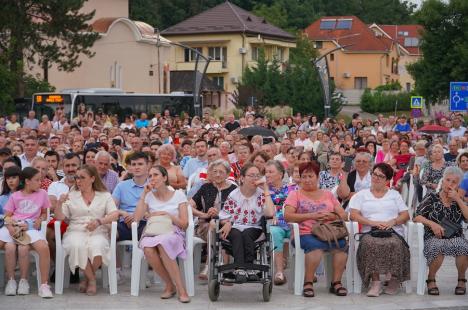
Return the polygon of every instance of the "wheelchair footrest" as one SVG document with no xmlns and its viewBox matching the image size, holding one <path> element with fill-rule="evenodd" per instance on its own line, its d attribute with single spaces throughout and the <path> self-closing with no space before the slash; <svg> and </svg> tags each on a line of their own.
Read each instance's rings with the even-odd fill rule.
<svg viewBox="0 0 468 310">
<path fill-rule="evenodd" d="M 269 271 L 270 267 L 269 265 L 264 265 L 250 263 L 250 264 L 231 263 L 233 264 L 229 264 L 223 265 L 218 267 L 218 271 L 224 273 L 222 272 L 227 272 L 232 271 L 236 269 L 255 270 L 267 272 Z"/>
</svg>

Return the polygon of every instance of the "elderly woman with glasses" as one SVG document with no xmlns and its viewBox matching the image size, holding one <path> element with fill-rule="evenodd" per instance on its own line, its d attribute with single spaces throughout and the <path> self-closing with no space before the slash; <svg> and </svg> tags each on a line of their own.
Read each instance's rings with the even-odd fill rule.
<svg viewBox="0 0 468 310">
<path fill-rule="evenodd" d="M 440 268 L 444 260 L 445 256 L 454 256 L 456 265 L 458 272 L 458 283 L 454 293 L 457 295 L 466 295 L 466 279 L 465 274 L 468 267 L 468 241 L 463 234 L 462 221 L 468 221 L 468 207 L 463 200 L 457 191 L 460 183 L 463 177 L 463 172 L 457 167 L 449 167 L 445 169 L 442 179 L 441 189 L 438 193 L 432 192 L 426 195 L 417 208 L 415 215 L 414 221 L 424 224 L 424 256 L 426 257 L 429 270 L 427 282 L 428 292 L 429 295 L 439 295 L 439 290 L 436 284 L 436 274 Z M 446 222 L 450 222 L 452 227 L 458 227 L 450 236 Z"/>
<path fill-rule="evenodd" d="M 223 227 L 220 230 L 221 238 L 229 240 L 232 245 L 232 250 L 234 258 L 234 263 L 244 264 L 253 263 L 255 256 L 255 242 L 262 234 L 261 220 L 262 216 L 273 217 L 275 211 L 269 188 L 257 167 L 250 163 L 246 163 L 241 170 L 240 183 L 241 185 L 230 193 L 219 216 L 222 220 Z M 246 271 L 240 268 L 234 271 L 236 281 L 243 282 L 248 278 L 257 275 L 249 270 Z"/>
<path fill-rule="evenodd" d="M 380 279 L 380 275 L 384 274 L 390 279 L 385 289 L 385 294 L 396 294 L 401 282 L 409 280 L 410 276 L 410 253 L 406 243 L 402 237 L 404 233 L 404 225 L 409 219 L 408 208 L 398 192 L 389 188 L 387 184 L 393 177 L 393 169 L 389 164 L 381 163 L 373 167 L 372 172 L 371 187 L 360 191 L 352 197 L 349 204 L 350 210 L 350 218 L 362 225 L 362 236 L 356 256 L 358 269 L 364 285 L 367 286 L 371 283 L 367 296 L 372 297 L 378 297 L 382 290 Z M 371 234 L 378 230 L 393 230 L 393 234 L 385 238 L 380 238 Z"/>
</svg>

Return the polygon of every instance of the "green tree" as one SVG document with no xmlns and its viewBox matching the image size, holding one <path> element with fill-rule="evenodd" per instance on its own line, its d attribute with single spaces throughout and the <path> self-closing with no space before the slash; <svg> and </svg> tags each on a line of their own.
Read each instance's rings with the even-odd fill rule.
<svg viewBox="0 0 468 310">
<path fill-rule="evenodd" d="M 70 71 L 80 65 L 79 56 L 83 54 L 89 57 L 94 56 L 90 49 L 99 35 L 92 32 L 88 23 L 94 15 L 94 12 L 86 14 L 79 12 L 85 0 L 16 0 L 14 1 L 1 1 L 0 20 L 0 49 L 3 54 L 4 65 L 9 68 L 14 80 L 14 96 L 23 97 L 25 93 L 25 66 L 39 65 L 46 68 L 54 64 L 61 70 Z"/>
<path fill-rule="evenodd" d="M 424 28 L 422 39 L 421 49 L 424 56 L 419 61 L 408 66 L 408 70 L 415 80 L 417 93 L 425 97 L 430 102 L 434 103 L 447 97 L 449 90 L 449 81 L 468 81 L 468 1 L 464 0 L 451 0 L 447 3 L 437 0 L 428 0 L 423 5 L 421 9 L 416 16 L 417 20 Z"/>
</svg>

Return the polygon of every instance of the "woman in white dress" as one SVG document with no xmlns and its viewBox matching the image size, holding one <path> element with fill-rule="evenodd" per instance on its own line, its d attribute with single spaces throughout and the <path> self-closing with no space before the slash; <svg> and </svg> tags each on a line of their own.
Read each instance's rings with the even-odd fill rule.
<svg viewBox="0 0 468 310">
<path fill-rule="evenodd" d="M 95 273 L 103 263 L 107 266 L 110 258 L 110 229 L 109 224 L 118 219 L 118 211 L 114 201 L 99 176 L 95 166 L 84 165 L 76 174 L 76 188 L 73 188 L 67 195 L 63 195 L 59 200 L 55 213 L 57 220 L 62 220 L 66 219 L 70 222 L 68 228 L 63 238 L 63 245 L 65 253 L 69 256 L 69 263 L 70 269 L 73 273 L 78 266 L 85 275 L 85 279 L 80 284 L 79 288 L 80 292 L 90 295 L 96 295 L 96 278 Z"/>
<path fill-rule="evenodd" d="M 144 233 L 139 245 L 143 250 L 146 258 L 149 264 L 165 283 L 165 289 L 160 299 L 168 299 L 178 293 L 179 301 L 187 304 L 190 300 L 183 282 L 176 259 L 177 257 L 186 258 L 185 231 L 188 225 L 187 206 L 187 199 L 184 193 L 180 190 L 175 191 L 169 188 L 169 179 L 167 170 L 161 166 L 155 166 L 150 169 L 149 176 L 149 180 L 137 205 L 134 215 L 134 221 L 139 222 L 148 211 L 150 218 L 156 216 L 168 216 L 172 223 L 173 227 L 172 231 L 157 235 L 151 236 L 146 230 Z"/>
</svg>

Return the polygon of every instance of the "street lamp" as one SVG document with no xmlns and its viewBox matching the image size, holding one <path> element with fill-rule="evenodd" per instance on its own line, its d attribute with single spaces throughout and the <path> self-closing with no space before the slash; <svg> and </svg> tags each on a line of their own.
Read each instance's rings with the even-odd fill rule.
<svg viewBox="0 0 468 310">
<path fill-rule="evenodd" d="M 200 99 L 200 95 L 202 82 L 211 59 L 205 56 L 198 50 L 180 43 L 169 41 L 165 43 L 172 45 L 178 46 L 191 51 L 196 55 L 195 60 L 194 77 L 193 94 L 193 98 L 195 114 L 201 116 L 202 112 Z M 159 29 L 154 29 L 156 36 L 158 49 L 162 41 L 161 40 L 160 33 Z M 158 64 L 159 66 L 159 59 Z"/>
<path fill-rule="evenodd" d="M 352 34 L 336 38 L 336 41 L 338 46 L 317 58 L 311 60 L 318 71 L 322 89 L 324 97 L 324 114 L 325 118 L 330 116 L 331 103 L 330 92 L 330 88 L 329 71 L 328 64 L 326 56 L 332 53 L 337 50 L 342 49 L 353 45 L 355 44 L 350 44 L 342 46 L 338 42 L 339 39 L 356 36 L 360 35 L 360 33 Z"/>
</svg>

